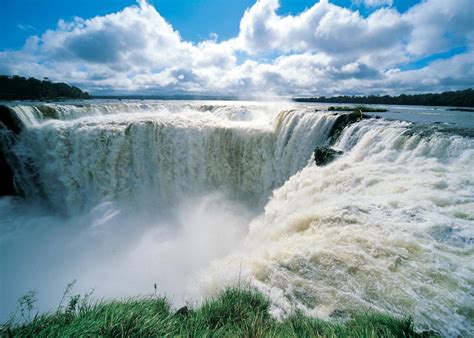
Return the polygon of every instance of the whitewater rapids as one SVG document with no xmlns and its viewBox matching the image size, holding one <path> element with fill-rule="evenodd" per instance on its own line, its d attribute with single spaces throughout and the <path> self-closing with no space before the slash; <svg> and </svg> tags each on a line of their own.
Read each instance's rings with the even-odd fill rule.
<svg viewBox="0 0 474 338">
<path fill-rule="evenodd" d="M 368 118 L 345 127 L 337 140 L 331 132 L 339 116 L 319 107 L 290 104 L 163 102 L 145 102 L 21 105 L 11 107 L 23 126 L 18 136 L 2 127 L 0 133 L 7 160 L 13 169 L 16 187 L 23 197 L 0 197 L 2 288 L 2 319 L 15 310 L 14 300 L 29 289 L 37 288 L 45 308 L 52 307 L 67 283 L 76 277 L 82 293 L 95 289 L 99 296 L 118 297 L 149 293 L 154 282 L 158 282 L 160 292 L 174 296 L 177 304 L 211 294 L 230 284 L 243 283 L 255 286 L 271 298 L 275 316 L 285 316 L 297 308 L 323 318 L 344 319 L 351 311 L 373 309 L 398 315 L 412 315 L 419 330 L 431 329 L 452 337 L 474 331 L 474 139 L 466 134 L 404 122 Z M 327 166 L 317 167 L 312 158 L 316 145 L 331 145 L 345 153 Z"/>
</svg>

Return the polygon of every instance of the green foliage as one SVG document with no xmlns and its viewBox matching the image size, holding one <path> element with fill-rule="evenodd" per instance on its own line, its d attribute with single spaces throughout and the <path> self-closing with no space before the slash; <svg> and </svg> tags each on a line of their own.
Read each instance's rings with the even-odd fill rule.
<svg viewBox="0 0 474 338">
<path fill-rule="evenodd" d="M 0 75 L 0 100 L 38 100 L 61 99 L 86 99 L 90 98 L 89 94 L 80 90 L 79 88 L 62 83 L 54 83 L 46 79 L 42 81 L 34 78 L 26 78 L 18 76 L 10 76 Z"/>
<path fill-rule="evenodd" d="M 396 318 L 382 314 L 371 313 L 355 314 L 346 322 L 327 322 L 306 316 L 300 310 L 282 321 L 278 321 L 270 315 L 270 302 L 265 296 L 251 289 L 228 288 L 216 297 L 208 300 L 197 309 L 190 309 L 186 307 L 174 312 L 166 298 L 154 297 L 91 303 L 87 296 L 71 295 L 72 286 L 68 286 L 64 295 L 70 295 L 68 305 L 65 308 L 61 305 L 56 312 L 40 315 L 26 323 L 16 324 L 11 321 L 0 327 L 0 336 L 44 336 L 61 337 L 84 336 L 138 336 L 241 337 L 400 337 L 413 337 L 420 336 L 413 330 L 413 321 L 409 318 Z"/>
<path fill-rule="evenodd" d="M 403 105 L 414 105 L 437 106 L 471 107 L 474 107 L 474 89 L 467 89 L 465 90 L 444 92 L 439 94 L 428 93 L 428 94 L 407 95 L 403 94 L 398 96 L 380 96 L 376 95 L 364 96 L 347 96 L 325 97 L 295 98 L 294 100 L 298 102 L 319 102 L 323 103 L 362 104 L 380 104 Z"/>
<path fill-rule="evenodd" d="M 34 304 L 37 302 L 37 292 L 32 290 L 33 291 L 29 291 L 18 300 L 20 311 L 21 316 L 24 321 L 30 321 L 32 313 L 35 308 Z"/>
<path fill-rule="evenodd" d="M 379 108 L 373 108 L 360 105 L 358 105 L 353 107 L 347 106 L 330 106 L 327 111 L 343 111 L 366 112 L 385 112 L 389 111 L 387 109 Z"/>
</svg>

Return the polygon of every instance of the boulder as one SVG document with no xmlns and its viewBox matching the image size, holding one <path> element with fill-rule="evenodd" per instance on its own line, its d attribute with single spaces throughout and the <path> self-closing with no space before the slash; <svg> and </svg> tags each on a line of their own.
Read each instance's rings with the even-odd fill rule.
<svg viewBox="0 0 474 338">
<path fill-rule="evenodd" d="M 349 125 L 359 121 L 363 119 L 371 118 L 372 116 L 364 114 L 360 111 L 356 111 L 358 112 L 354 112 L 347 114 L 340 114 L 336 119 L 329 133 L 329 137 L 331 140 L 331 142 L 334 142 L 339 136 L 343 129 Z"/>
<path fill-rule="evenodd" d="M 323 166 L 333 161 L 334 159 L 343 154 L 343 152 L 332 148 L 331 147 L 321 146 L 317 146 L 314 151 L 314 158 L 316 165 L 321 166 Z"/>
</svg>

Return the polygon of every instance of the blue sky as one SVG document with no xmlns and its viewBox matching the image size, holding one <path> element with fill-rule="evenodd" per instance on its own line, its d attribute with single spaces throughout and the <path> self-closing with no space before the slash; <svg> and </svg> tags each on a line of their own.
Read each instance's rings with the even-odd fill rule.
<svg viewBox="0 0 474 338">
<path fill-rule="evenodd" d="M 59 19 L 70 21 L 76 16 L 84 18 L 90 18 L 118 11 L 137 2 L 132 0 L 0 0 L 0 13 L 1 31 L 0 50 L 21 48 L 28 37 L 33 34 L 39 34 L 48 29 L 54 29 Z M 244 11 L 256 2 L 252 0 L 151 0 L 150 3 L 180 32 L 182 37 L 186 40 L 198 42 L 208 37 L 210 33 L 217 33 L 220 39 L 228 39 L 238 34 L 240 20 Z M 314 4 L 315 0 L 282 0 L 278 14 L 297 14 Z M 366 16 L 377 8 L 354 4 L 349 0 L 336 0 L 332 3 L 345 7 L 357 9 Z M 403 12 L 419 1 L 415 0 L 394 1 L 394 7 Z"/>
<path fill-rule="evenodd" d="M 0 0 L 0 60 L 6 60 L 0 72 L 30 76 L 48 76 L 80 85 L 96 92 L 167 92 L 234 93 L 246 88 L 280 94 L 292 94 L 290 87 L 306 93 L 325 94 L 412 91 L 455 89 L 473 85 L 472 74 L 463 71 L 473 65 L 469 61 L 473 39 L 473 0 L 442 1 L 438 0 L 410 1 L 392 0 L 279 0 L 245 0 L 235 1 L 213 0 L 153 0 L 139 2 L 131 0 Z M 296 60 L 306 66 L 301 69 L 303 79 L 298 79 L 298 67 L 290 64 Z M 137 48 L 136 55 L 124 55 L 122 48 Z M 429 78 L 417 86 L 416 72 Z M 160 41 L 166 41 L 167 51 L 160 54 Z M 323 87 L 330 80 L 339 81 L 339 86 Z M 146 49 L 146 60 L 140 60 L 140 47 Z M 465 74 L 450 74 L 448 67 Z M 309 70 L 318 80 L 307 79 Z M 382 89 L 383 79 L 387 80 L 387 87 Z M 222 83 L 216 86 L 213 75 Z M 116 19 L 106 15 L 117 13 Z M 64 42 L 62 46 L 54 44 L 60 40 Z M 162 57 L 174 61 L 167 64 Z M 117 81 L 110 81 L 114 72 Z M 131 24 L 127 28 L 119 22 Z M 311 15 L 301 14 L 306 9 Z M 143 35 L 138 26 L 148 33 Z"/>
</svg>

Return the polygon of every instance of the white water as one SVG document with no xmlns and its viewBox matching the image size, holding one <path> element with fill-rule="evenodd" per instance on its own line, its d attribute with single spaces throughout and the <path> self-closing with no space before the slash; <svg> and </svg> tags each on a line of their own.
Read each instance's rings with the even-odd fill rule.
<svg viewBox="0 0 474 338">
<path fill-rule="evenodd" d="M 286 315 L 296 307 L 325 318 L 334 313 L 371 308 L 396 314 L 412 314 L 419 329 L 433 328 L 447 335 L 466 334 L 474 329 L 472 318 L 474 284 L 474 142 L 472 138 L 437 133 L 421 136 L 409 123 L 366 120 L 347 128 L 334 146 L 345 151 L 344 155 L 326 167 L 316 167 L 310 159 L 315 145 L 325 143 L 335 115 L 300 107 L 277 114 L 283 107 L 258 104 L 139 103 L 103 104 L 79 106 L 53 105 L 57 119 L 44 119 L 40 109 L 24 106 L 14 107 L 27 127 L 13 148 L 14 160 L 25 165 L 16 167 L 21 188 L 29 198 L 25 200 L 0 198 L 2 269 L 1 299 L 6 299 L 2 317 L 14 310 L 14 300 L 29 289 L 38 288 L 41 305 L 47 309 L 57 305 L 65 285 L 77 277 L 79 291 L 84 293 L 94 289 L 98 296 L 116 297 L 151 293 L 155 281 L 161 293 L 170 294 L 177 304 L 216 292 L 225 285 L 243 282 L 253 284 L 271 297 L 276 315 Z"/>
<path fill-rule="evenodd" d="M 252 111 L 245 107 L 184 106 L 182 113 L 176 113 L 180 106 L 167 105 L 122 104 L 113 106 L 55 107 L 66 120 L 42 120 L 40 110 L 35 107 L 15 107 L 28 126 L 28 133 L 17 142 L 13 151 L 16 158 L 20 187 L 26 195 L 46 198 L 54 208 L 62 210 L 69 214 L 92 207 L 105 198 L 123 200 L 143 194 L 157 204 L 170 203 L 180 200 L 183 195 L 196 195 L 215 190 L 223 191 L 247 203 L 262 203 L 275 186 L 281 185 L 287 178 L 306 165 L 316 144 L 322 144 L 336 116 L 327 113 L 283 112 L 275 121 L 268 108 Z M 260 114 L 257 120 L 251 117 Z M 300 142 L 306 137 L 308 142 Z"/>
</svg>

